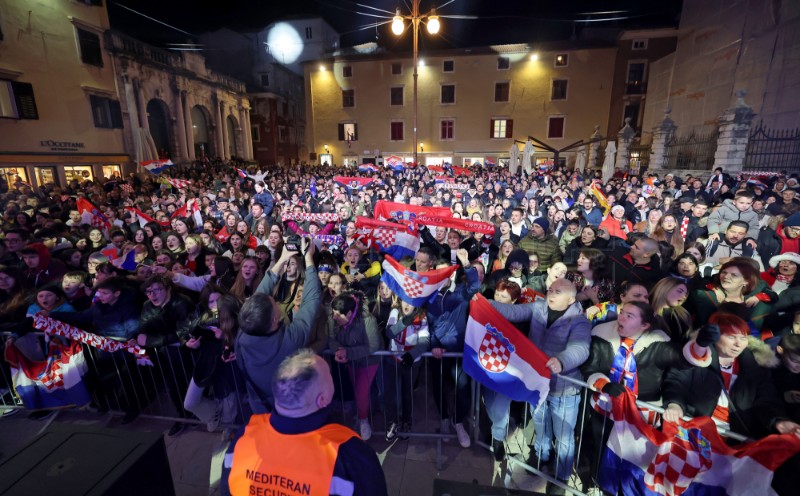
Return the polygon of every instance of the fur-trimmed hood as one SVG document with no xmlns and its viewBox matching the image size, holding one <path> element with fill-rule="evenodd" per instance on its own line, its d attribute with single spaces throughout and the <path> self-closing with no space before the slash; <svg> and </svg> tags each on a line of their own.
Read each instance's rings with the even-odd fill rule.
<svg viewBox="0 0 800 496">
<path fill-rule="evenodd" d="M 592 329 L 591 335 L 602 339 L 610 343 L 614 350 L 618 349 L 621 344 L 621 338 L 616 329 L 617 321 L 612 321 L 599 324 Z M 634 354 L 639 353 L 651 345 L 658 342 L 669 342 L 670 340 L 667 334 L 658 329 L 652 329 L 645 332 L 637 339 L 634 345 Z"/>
<path fill-rule="evenodd" d="M 777 368 L 780 364 L 780 360 L 773 349 L 765 342 L 753 336 L 748 336 L 748 344 L 747 348 L 752 352 L 757 363 L 761 366 L 767 368 Z"/>
</svg>

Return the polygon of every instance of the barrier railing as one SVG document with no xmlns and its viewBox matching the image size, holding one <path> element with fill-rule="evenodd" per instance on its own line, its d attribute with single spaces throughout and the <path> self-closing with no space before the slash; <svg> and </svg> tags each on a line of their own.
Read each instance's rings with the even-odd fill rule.
<svg viewBox="0 0 800 496">
<path fill-rule="evenodd" d="M 466 375 L 462 370 L 462 353 L 446 353 L 438 358 L 430 352 L 424 353 L 414 363 L 402 364 L 398 353 L 381 351 L 358 360 L 339 363 L 330 351 L 323 354 L 330 362 L 335 384 L 334 416 L 336 420 L 360 430 L 360 420 L 367 420 L 374 435 L 384 436 L 391 430 L 397 438 L 430 439 L 436 441 L 436 465 L 441 471 L 443 463 L 443 442 L 459 440 L 453 425 L 459 423 L 472 434 L 469 442 L 491 450 L 492 421 L 505 423 L 501 430 L 508 456 L 504 458 L 508 485 L 516 484 L 515 470 L 520 469 L 573 494 L 584 494 L 594 483 L 609 424 L 592 417 L 591 391 L 585 382 L 562 376 L 557 377 L 578 389 L 574 399 L 551 395 L 548 399 L 549 417 L 539 407 L 533 412 L 527 404 L 517 408 L 508 400 L 507 411 L 486 409 L 493 395 Z M 234 362 L 215 364 L 220 368 L 205 378 L 199 376 L 195 355 L 183 346 L 174 345 L 148 350 L 154 366 L 138 366 L 132 355 L 122 351 L 109 353 L 84 345 L 87 371 L 83 378 L 92 396 L 92 408 L 115 415 L 138 416 L 197 424 L 207 423 L 209 428 L 243 425 L 251 414 L 245 382 Z M 14 394 L 8 364 L 3 362 L 0 373 L 0 407 L 4 411 L 24 408 Z M 638 401 L 640 408 L 661 414 L 664 410 L 660 406 Z M 749 440 L 735 433 L 719 429 L 721 435 L 740 441 Z M 44 349 L 44 335 L 36 332 L 38 343 Z"/>
</svg>

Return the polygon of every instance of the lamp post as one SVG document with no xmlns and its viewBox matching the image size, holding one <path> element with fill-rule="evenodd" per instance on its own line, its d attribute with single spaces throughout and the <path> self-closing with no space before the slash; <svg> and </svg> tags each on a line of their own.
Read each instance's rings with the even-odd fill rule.
<svg viewBox="0 0 800 496">
<path fill-rule="evenodd" d="M 391 27 L 394 34 L 400 36 L 405 30 L 403 19 L 410 19 L 413 32 L 413 150 L 414 162 L 418 164 L 417 132 L 418 112 L 417 98 L 418 96 L 417 86 L 418 76 L 418 42 L 419 28 L 420 22 L 427 17 L 427 29 L 430 34 L 434 34 L 438 33 L 440 26 L 439 18 L 434 8 L 428 14 L 420 14 L 419 9 L 420 0 L 412 0 L 412 11 L 410 16 L 404 16 L 400 14 L 400 9 L 398 8 L 392 22 Z"/>
</svg>

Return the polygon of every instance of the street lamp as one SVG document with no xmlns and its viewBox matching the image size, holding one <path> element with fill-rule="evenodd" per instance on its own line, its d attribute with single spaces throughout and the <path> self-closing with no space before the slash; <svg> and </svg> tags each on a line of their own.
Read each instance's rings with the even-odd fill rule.
<svg viewBox="0 0 800 496">
<path fill-rule="evenodd" d="M 329 153 L 329 147 L 326 143 L 324 146 L 324 147 L 326 154 Z"/>
<path fill-rule="evenodd" d="M 410 16 L 402 16 L 398 7 L 396 14 L 393 18 L 391 25 L 392 32 L 396 35 L 400 35 L 404 32 L 405 28 L 403 20 L 407 19 L 411 21 L 411 26 L 413 30 L 413 146 L 414 162 L 418 164 L 417 136 L 418 107 L 417 102 L 418 92 L 417 88 L 418 72 L 418 39 L 420 22 L 424 19 L 427 19 L 427 29 L 430 34 L 437 34 L 440 28 L 440 21 L 435 9 L 426 14 L 420 14 L 419 9 L 420 0 L 412 0 L 412 11 Z"/>
</svg>

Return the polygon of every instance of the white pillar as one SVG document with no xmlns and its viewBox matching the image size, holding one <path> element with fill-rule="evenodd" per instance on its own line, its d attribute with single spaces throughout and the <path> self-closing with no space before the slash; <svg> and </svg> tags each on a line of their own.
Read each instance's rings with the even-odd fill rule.
<svg viewBox="0 0 800 496">
<path fill-rule="evenodd" d="M 191 102 L 187 92 L 183 91 L 178 97 L 184 99 L 183 107 L 184 115 L 185 134 L 187 146 L 187 158 L 191 160 L 196 159 L 195 150 L 193 124 L 191 113 Z"/>
</svg>

